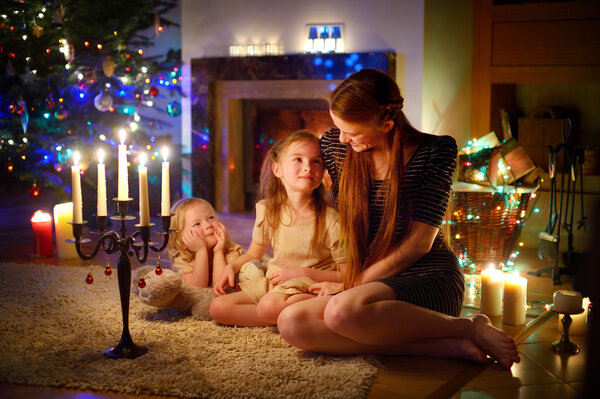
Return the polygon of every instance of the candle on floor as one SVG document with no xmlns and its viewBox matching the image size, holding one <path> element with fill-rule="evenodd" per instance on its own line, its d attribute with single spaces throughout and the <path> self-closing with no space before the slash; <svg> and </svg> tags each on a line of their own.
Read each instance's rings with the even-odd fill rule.
<svg viewBox="0 0 600 399">
<path fill-rule="evenodd" d="M 121 128 L 120 132 L 120 143 L 121 143 L 118 147 L 118 194 L 117 196 L 120 201 L 128 200 L 129 196 L 128 187 L 128 176 L 127 153 L 127 148 L 124 143 L 125 139 L 125 130 Z"/>
<path fill-rule="evenodd" d="M 34 250 L 32 254 L 36 257 L 43 257 L 52 256 L 53 252 L 52 231 L 52 216 L 48 213 L 38 210 L 32 216 L 31 220 L 33 231 Z"/>
<path fill-rule="evenodd" d="M 54 216 L 54 223 L 56 243 L 57 255 L 59 258 L 66 259 L 74 259 L 79 257 L 76 251 L 75 244 L 64 242 L 68 239 L 74 240 L 72 227 L 68 222 L 72 220 L 73 212 L 73 202 L 68 202 L 55 205 L 53 210 Z"/>
<path fill-rule="evenodd" d="M 162 167 L 162 179 L 161 202 L 161 216 L 170 216 L 170 185 L 169 166 L 169 162 L 167 161 L 168 153 L 168 148 L 163 146 L 162 153 L 163 158 Z"/>
<path fill-rule="evenodd" d="M 73 213 L 73 223 L 83 223 L 82 212 L 82 204 L 81 181 L 79 163 L 80 157 L 79 152 L 75 151 L 73 155 L 73 166 L 71 167 L 72 183 L 72 191 Z"/>
<path fill-rule="evenodd" d="M 513 325 L 520 325 L 525 324 L 526 318 L 526 313 L 527 283 L 527 279 L 520 276 L 515 272 L 514 274 L 507 277 L 504 282 L 504 307 L 503 320 L 504 324 Z"/>
<path fill-rule="evenodd" d="M 569 331 L 570 335 L 576 335 L 581 336 L 586 334 L 588 310 L 590 302 L 589 298 L 587 297 L 582 299 L 582 307 L 584 310 L 584 312 L 579 314 L 571 314 L 572 322 L 571 326 Z M 558 331 L 562 333 L 563 329 L 562 321 L 563 314 L 558 317 L 557 325 Z"/>
<path fill-rule="evenodd" d="M 100 149 L 98 152 L 98 166 L 97 189 L 97 216 L 107 216 L 107 201 L 106 188 L 105 165 L 103 162 L 104 158 L 104 150 Z"/>
<path fill-rule="evenodd" d="M 503 278 L 503 274 L 501 270 L 490 267 L 481 271 L 481 291 L 480 312 L 488 316 L 498 316 L 502 315 L 502 300 Z"/>
<path fill-rule="evenodd" d="M 148 196 L 147 175 L 147 167 L 145 166 L 146 158 L 146 153 L 141 153 L 139 157 L 139 164 L 138 168 L 139 178 L 139 211 L 140 225 L 144 226 L 148 226 L 150 224 L 149 213 L 149 200 Z"/>
</svg>

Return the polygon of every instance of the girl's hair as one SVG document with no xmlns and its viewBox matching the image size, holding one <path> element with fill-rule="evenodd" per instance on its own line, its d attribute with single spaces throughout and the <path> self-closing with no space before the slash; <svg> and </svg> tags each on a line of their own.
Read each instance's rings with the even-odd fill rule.
<svg viewBox="0 0 600 399">
<path fill-rule="evenodd" d="M 333 92 L 330 99 L 330 110 L 338 118 L 345 121 L 366 124 L 379 129 L 386 121 L 394 121 L 393 129 L 386 134 L 387 145 L 385 149 L 390 159 L 390 165 L 386 181 L 376 195 L 385 203 L 381 223 L 374 239 L 369 241 L 369 193 L 373 183 L 371 176 L 374 165 L 370 151 L 356 152 L 348 146 L 346 157 L 341 171 L 338 200 L 340 216 L 341 235 L 348 249 L 346 270 L 344 276 L 344 287 L 349 288 L 358 284 L 361 272 L 388 252 L 394 243 L 394 235 L 398 217 L 403 216 L 402 234 L 410 230 L 411 211 L 406 201 L 400 203 L 399 198 L 405 173 L 403 151 L 407 139 L 421 133 L 411 125 L 402 111 L 404 100 L 396 83 L 387 75 L 375 70 L 363 69 L 346 78 Z"/>
<path fill-rule="evenodd" d="M 198 204 L 205 204 L 214 213 L 216 213 L 212 205 L 207 201 L 200 198 L 192 197 L 179 200 L 172 206 L 171 211 L 174 215 L 171 219 L 170 229 L 178 231 L 171 235 L 168 242 L 168 247 L 169 255 L 172 261 L 179 257 L 186 262 L 193 260 L 195 255 L 187 249 L 181 240 L 182 232 L 184 225 L 186 211 L 192 206 Z M 235 244 L 228 234 L 226 233 L 225 251 L 236 246 Z"/>
<path fill-rule="evenodd" d="M 299 130 L 287 135 L 281 139 L 270 149 L 263 162 L 261 171 L 260 182 L 260 187 L 258 200 L 265 200 L 265 222 L 272 235 L 274 235 L 279 225 L 282 224 L 282 213 L 285 209 L 288 197 L 285 187 L 279 178 L 275 176 L 272 170 L 273 164 L 281 162 L 287 150 L 292 143 L 300 141 L 309 141 L 314 143 L 319 147 L 319 140 L 312 132 L 305 130 Z M 311 247 L 314 248 L 319 244 L 321 235 L 324 230 L 327 202 L 325 198 L 325 188 L 322 181 L 319 186 L 312 192 L 311 204 L 314 208 L 315 212 L 315 226 L 311 243 Z"/>
</svg>

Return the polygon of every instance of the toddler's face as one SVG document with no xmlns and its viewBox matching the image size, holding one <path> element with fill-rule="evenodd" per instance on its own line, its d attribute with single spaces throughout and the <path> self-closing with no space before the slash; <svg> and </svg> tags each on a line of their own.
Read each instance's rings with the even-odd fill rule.
<svg viewBox="0 0 600 399">
<path fill-rule="evenodd" d="M 202 203 L 195 203 L 186 210 L 184 217 L 184 225 L 182 231 L 182 235 L 194 229 L 200 237 L 204 239 L 208 247 L 211 248 L 215 246 L 217 242 L 215 235 L 215 226 L 218 222 L 217 217 L 212 208 L 206 204 Z"/>
</svg>

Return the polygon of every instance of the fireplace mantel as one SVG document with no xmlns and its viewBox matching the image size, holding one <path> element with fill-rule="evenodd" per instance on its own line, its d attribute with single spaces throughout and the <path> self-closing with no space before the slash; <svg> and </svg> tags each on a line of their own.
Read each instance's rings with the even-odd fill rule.
<svg viewBox="0 0 600 399">
<path fill-rule="evenodd" d="M 246 99 L 312 99 L 327 98 L 329 93 L 340 81 L 361 68 L 377 69 L 395 78 L 396 54 L 389 52 L 369 52 L 348 54 L 306 54 L 278 56 L 205 58 L 192 59 L 192 164 L 192 181 L 193 195 L 209 200 L 219 212 L 244 212 L 244 200 L 240 190 L 243 174 L 238 166 L 243 152 L 241 102 Z"/>
</svg>

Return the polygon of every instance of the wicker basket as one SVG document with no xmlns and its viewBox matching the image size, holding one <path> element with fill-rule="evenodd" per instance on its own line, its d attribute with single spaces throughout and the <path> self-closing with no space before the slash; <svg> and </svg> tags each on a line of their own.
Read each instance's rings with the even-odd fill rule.
<svg viewBox="0 0 600 399">
<path fill-rule="evenodd" d="M 477 186 L 472 184 L 458 183 L 453 188 L 453 197 L 454 201 L 451 219 L 452 246 L 464 269 L 470 271 L 480 271 L 491 263 L 508 271 L 512 271 L 515 259 L 515 251 L 522 228 L 527 215 L 527 210 L 530 197 L 535 189 L 517 190 L 513 187 L 503 192 L 499 192 L 493 188 Z"/>
</svg>

